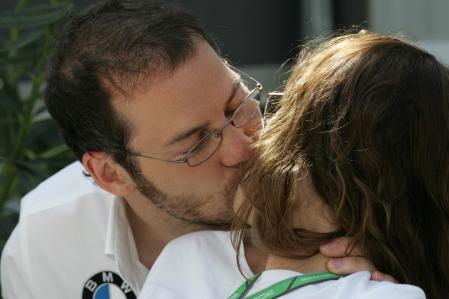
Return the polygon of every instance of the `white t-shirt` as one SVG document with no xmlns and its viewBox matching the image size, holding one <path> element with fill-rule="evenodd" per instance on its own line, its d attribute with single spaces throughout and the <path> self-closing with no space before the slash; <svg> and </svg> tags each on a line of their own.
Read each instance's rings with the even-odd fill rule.
<svg viewBox="0 0 449 299">
<path fill-rule="evenodd" d="M 103 190 L 94 184 L 92 179 L 83 175 L 83 166 L 76 161 L 42 183 L 22 199 L 19 222 L 9 239 L 2 254 L 1 263 L 1 283 L 3 299 L 18 298 L 22 299 L 33 298 L 59 299 L 64 298 L 84 299 L 97 298 L 136 298 L 149 271 L 139 261 L 135 244 L 125 212 L 123 200 Z"/>
<path fill-rule="evenodd" d="M 170 299 L 179 298 L 212 299 L 228 298 L 245 280 L 239 272 L 237 268 L 235 252 L 231 244 L 229 232 L 220 232 L 207 231 L 189 234 L 176 239 L 168 244 L 158 258 L 153 266 L 141 292 L 140 299 L 155 299 L 159 298 Z M 282 298 L 314 299 L 319 298 L 342 298 L 349 299 L 353 298 L 376 299 L 422 299 L 426 297 L 420 288 L 410 285 L 370 281 L 370 272 L 359 272 L 339 279 L 306 286 L 285 294 Z M 302 274 L 297 272 L 285 270 L 269 270 L 264 272 L 254 284 L 248 295 L 250 295 L 284 279 Z M 242 250 L 241 257 L 241 266 L 244 274 L 248 277 L 253 276 L 246 261 Z"/>
</svg>

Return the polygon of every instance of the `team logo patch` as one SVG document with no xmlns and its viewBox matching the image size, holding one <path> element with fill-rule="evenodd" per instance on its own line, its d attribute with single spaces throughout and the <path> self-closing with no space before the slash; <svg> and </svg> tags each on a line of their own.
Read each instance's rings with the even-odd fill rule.
<svg viewBox="0 0 449 299">
<path fill-rule="evenodd" d="M 136 295 L 130 286 L 117 274 L 113 272 L 109 271 L 104 271 L 98 273 L 94 275 L 85 282 L 82 295 L 82 299 L 136 299 Z"/>
</svg>

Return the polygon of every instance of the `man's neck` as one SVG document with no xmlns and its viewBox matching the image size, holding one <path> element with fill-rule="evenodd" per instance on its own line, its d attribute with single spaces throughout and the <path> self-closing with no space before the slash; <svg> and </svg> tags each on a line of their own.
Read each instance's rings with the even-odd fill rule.
<svg viewBox="0 0 449 299">
<path fill-rule="evenodd" d="M 133 233 L 140 262 L 146 267 L 150 269 L 161 252 L 168 242 L 178 237 L 188 233 L 204 229 L 204 227 L 196 225 L 188 224 L 167 214 L 156 207 L 145 211 L 145 220 L 141 217 L 128 205 L 126 205 L 126 212 L 129 224 Z"/>
</svg>

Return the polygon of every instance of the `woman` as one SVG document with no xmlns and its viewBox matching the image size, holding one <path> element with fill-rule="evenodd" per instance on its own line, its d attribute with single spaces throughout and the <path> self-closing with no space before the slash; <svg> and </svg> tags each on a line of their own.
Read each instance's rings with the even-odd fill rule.
<svg viewBox="0 0 449 299">
<path fill-rule="evenodd" d="M 420 286 L 429 298 L 448 298 L 449 258 L 449 71 L 430 54 L 399 39 L 363 31 L 334 38 L 316 46 L 307 47 L 301 52 L 285 88 L 285 94 L 281 99 L 255 147 L 255 154 L 242 181 L 233 239 L 242 275 L 252 275 L 247 263 L 266 269 L 261 276 L 254 276 L 232 294 L 231 298 L 242 298 L 248 294 L 271 299 L 281 287 L 285 298 L 424 298 L 424 293 L 419 288 L 409 285 L 370 281 L 369 273 L 357 273 L 341 278 L 326 274 L 301 276 L 305 273 L 325 272 L 325 264 L 318 251 L 319 246 L 337 236 L 346 236 L 354 240 L 347 250 L 358 248 L 382 271 L 391 274 L 401 282 Z M 177 239 L 165 249 L 147 281 L 160 277 L 159 282 L 153 280 L 152 290 L 156 293 L 184 297 L 192 293 L 198 298 L 224 298 L 230 294 L 228 281 L 235 279 L 235 254 L 230 252 L 229 240 L 225 233 L 204 232 Z M 164 260 L 181 265 L 174 271 L 175 285 L 163 285 L 170 275 L 164 272 Z M 196 257 L 184 254 L 188 251 L 198 251 Z M 201 255 L 201 251 L 214 252 L 212 256 Z M 284 288 L 283 280 L 294 276 Z M 309 280 L 298 283 L 304 277 Z"/>
</svg>

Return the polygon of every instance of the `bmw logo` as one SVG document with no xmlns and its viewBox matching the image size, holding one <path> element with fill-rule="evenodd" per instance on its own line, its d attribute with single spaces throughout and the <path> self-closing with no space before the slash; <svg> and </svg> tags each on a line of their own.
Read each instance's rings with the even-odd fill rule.
<svg viewBox="0 0 449 299">
<path fill-rule="evenodd" d="M 117 274 L 113 272 L 109 271 L 104 271 L 96 274 L 91 277 L 85 282 L 82 295 L 82 299 L 136 299 L 136 295 L 130 286 Z"/>
</svg>

